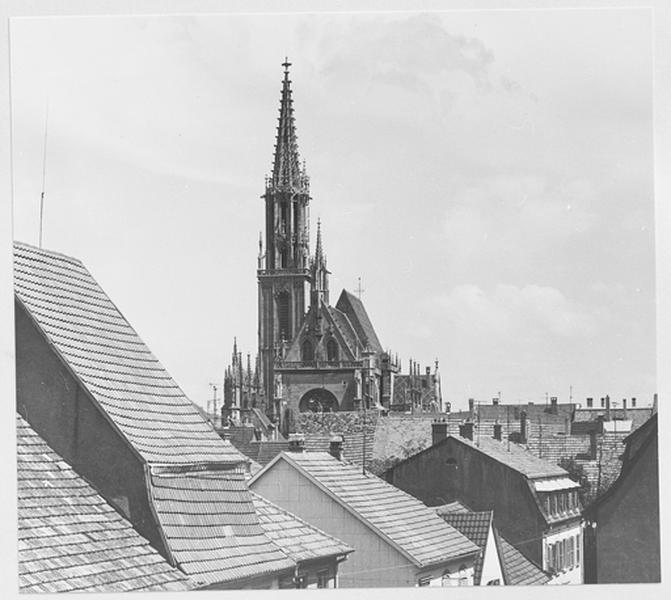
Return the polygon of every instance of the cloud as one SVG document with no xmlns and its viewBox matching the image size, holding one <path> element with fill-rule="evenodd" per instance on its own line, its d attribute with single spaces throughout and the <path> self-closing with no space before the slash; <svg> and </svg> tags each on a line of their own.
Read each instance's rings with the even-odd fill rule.
<svg viewBox="0 0 671 600">
<path fill-rule="evenodd" d="M 530 343 L 545 339 L 568 338 L 582 338 L 594 336 L 599 328 L 599 319 L 593 312 L 571 301 L 555 288 L 536 285 L 517 286 L 501 283 L 489 294 L 476 285 L 459 285 L 446 294 L 433 298 L 434 307 L 440 311 L 441 318 L 453 329 L 481 336 L 488 340 L 494 339 L 502 343 L 526 342 Z"/>
</svg>

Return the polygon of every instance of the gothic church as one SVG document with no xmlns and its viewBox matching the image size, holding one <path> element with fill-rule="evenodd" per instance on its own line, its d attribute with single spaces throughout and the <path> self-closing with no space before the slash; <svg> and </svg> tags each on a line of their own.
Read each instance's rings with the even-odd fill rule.
<svg viewBox="0 0 671 600">
<path fill-rule="evenodd" d="M 272 174 L 265 181 L 265 246 L 260 238 L 258 262 L 258 353 L 253 374 L 249 354 L 247 372 L 242 367 L 242 357 L 234 347 L 232 366 L 227 369 L 224 384 L 224 414 L 238 420 L 252 408 L 286 424 L 292 420 L 297 412 L 325 412 L 376 408 L 389 409 L 394 397 L 394 376 L 399 370 L 397 360 L 384 350 L 360 298 L 343 289 L 334 307 L 330 303 L 329 276 L 319 221 L 317 225 L 315 252 L 310 256 L 309 239 L 309 179 L 299 158 L 289 71 L 290 63 L 285 61 Z M 436 368 L 431 385 L 434 389 L 439 378 Z"/>
</svg>

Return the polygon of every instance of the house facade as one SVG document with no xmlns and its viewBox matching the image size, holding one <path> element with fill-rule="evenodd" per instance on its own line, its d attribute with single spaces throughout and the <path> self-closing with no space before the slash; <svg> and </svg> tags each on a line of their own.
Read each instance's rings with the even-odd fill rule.
<svg viewBox="0 0 671 600">
<path fill-rule="evenodd" d="M 581 508 L 577 493 L 578 484 L 572 481 L 565 470 L 538 458 L 514 443 L 483 436 L 472 439 L 473 433 L 472 422 L 462 425 L 461 435 L 443 437 L 434 434 L 435 443 L 425 450 L 401 462 L 387 471 L 385 475 L 386 480 L 430 505 L 439 505 L 459 498 L 475 511 L 493 510 L 496 526 L 503 536 L 529 559 L 545 571 L 553 574 L 552 583 L 582 583 L 582 527 Z M 437 423 L 435 428 L 444 430 L 444 423 Z"/>
<path fill-rule="evenodd" d="M 417 500 L 361 469 L 328 453 L 296 451 L 280 453 L 261 471 L 254 475 L 250 482 L 251 489 L 332 535 L 336 535 L 356 551 L 339 569 L 339 587 L 400 587 L 458 585 L 473 585 L 475 560 L 481 552 L 478 547 Z"/>
<path fill-rule="evenodd" d="M 590 583 L 614 583 L 659 582 L 661 577 L 660 546 L 660 515 L 657 418 L 656 414 L 627 438 L 620 476 L 609 490 L 586 509 L 585 514 L 587 520 L 586 535 L 587 568 L 585 582 Z"/>
</svg>

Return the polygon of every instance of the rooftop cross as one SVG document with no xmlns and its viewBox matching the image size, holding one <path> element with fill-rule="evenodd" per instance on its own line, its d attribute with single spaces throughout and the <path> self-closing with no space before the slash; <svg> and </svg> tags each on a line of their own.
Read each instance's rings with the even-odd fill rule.
<svg viewBox="0 0 671 600">
<path fill-rule="evenodd" d="M 357 292 L 358 298 L 361 299 L 361 295 L 366 291 L 362 288 L 361 281 L 361 277 L 358 277 L 358 285 L 356 290 Z"/>
</svg>

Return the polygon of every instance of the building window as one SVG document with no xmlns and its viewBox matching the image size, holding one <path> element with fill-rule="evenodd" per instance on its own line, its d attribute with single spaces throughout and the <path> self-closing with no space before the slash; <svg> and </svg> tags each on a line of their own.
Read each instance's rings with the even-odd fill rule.
<svg viewBox="0 0 671 600">
<path fill-rule="evenodd" d="M 302 360 L 305 362 L 314 361 L 314 353 L 312 343 L 308 340 L 304 340 L 302 347 Z"/>
<path fill-rule="evenodd" d="M 337 342 L 332 338 L 328 340 L 326 350 L 327 348 L 327 360 L 330 362 L 335 362 L 339 360 L 339 348 Z"/>
</svg>

